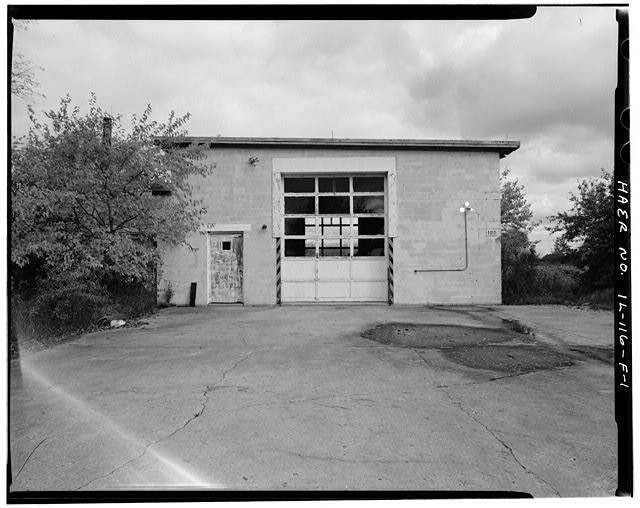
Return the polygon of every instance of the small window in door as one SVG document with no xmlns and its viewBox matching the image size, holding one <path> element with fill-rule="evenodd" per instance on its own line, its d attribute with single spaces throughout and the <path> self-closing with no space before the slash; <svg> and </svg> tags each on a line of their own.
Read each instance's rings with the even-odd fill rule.
<svg viewBox="0 0 640 508">
<path fill-rule="evenodd" d="M 223 241 L 222 244 L 222 250 L 227 250 L 225 251 L 231 250 L 231 241 Z"/>
</svg>

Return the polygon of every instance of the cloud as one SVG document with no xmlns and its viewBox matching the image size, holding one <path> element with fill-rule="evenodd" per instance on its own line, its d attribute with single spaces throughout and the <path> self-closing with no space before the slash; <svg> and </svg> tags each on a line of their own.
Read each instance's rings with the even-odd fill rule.
<svg viewBox="0 0 640 508">
<path fill-rule="evenodd" d="M 617 27 L 614 8 L 555 8 L 540 8 L 532 19 L 504 21 L 216 21 L 167 22 L 153 21 L 41 21 L 16 34 L 15 42 L 26 56 L 46 70 L 38 75 L 47 98 L 36 102 L 36 109 L 50 109 L 68 92 L 80 106 L 94 90 L 104 108 L 130 116 L 152 103 L 156 118 L 165 119 L 170 110 L 193 113 L 188 128 L 193 135 L 329 137 L 420 138 L 520 139 L 522 147 L 502 161 L 523 184 L 538 218 L 566 207 L 568 193 L 582 177 L 598 176 L 601 167 L 611 169 L 613 146 L 613 93 L 615 88 Z M 26 132 L 28 120 L 24 103 L 12 100 L 14 133 Z"/>
<path fill-rule="evenodd" d="M 408 113 L 409 119 L 418 125 L 434 115 L 437 119 L 445 109 L 457 111 L 459 115 L 450 117 L 447 126 L 462 137 L 503 137 L 507 132 L 510 136 L 525 138 L 554 127 L 579 125 L 606 130 L 611 128 L 611 108 L 602 107 L 608 104 L 612 107 L 616 76 L 615 67 L 615 17 L 612 9 L 541 9 L 532 20 L 506 21 L 497 27 L 489 23 L 485 38 L 475 27 L 464 28 L 454 43 L 457 52 L 439 60 L 436 65 L 425 65 L 409 87 L 415 103 Z"/>
</svg>

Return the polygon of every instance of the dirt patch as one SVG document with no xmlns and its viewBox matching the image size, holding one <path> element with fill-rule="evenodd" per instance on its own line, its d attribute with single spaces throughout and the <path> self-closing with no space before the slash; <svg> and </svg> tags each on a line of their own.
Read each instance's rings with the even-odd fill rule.
<svg viewBox="0 0 640 508">
<path fill-rule="evenodd" d="M 614 348 L 612 344 L 611 346 L 573 346 L 569 348 L 569 352 L 574 352 L 586 357 L 600 361 L 607 364 L 614 365 Z"/>
<path fill-rule="evenodd" d="M 567 355 L 552 349 L 545 345 L 520 345 L 516 346 L 508 345 L 504 346 L 480 346 L 466 347 L 444 350 L 444 355 L 450 360 L 471 368 L 491 370 L 503 373 L 517 374 L 568 366 L 573 365 L 573 360 Z"/>
<path fill-rule="evenodd" d="M 515 340 L 522 341 L 531 341 L 532 339 L 508 328 L 493 328 L 447 325 L 436 325 L 405 323 L 386 323 L 364 331 L 361 335 L 366 338 L 383 344 L 414 348 L 434 349 L 502 343 Z"/>
<path fill-rule="evenodd" d="M 504 320 L 502 328 L 493 328 L 447 325 L 436 325 L 405 323 L 390 323 L 379 325 L 363 332 L 361 336 L 380 343 L 399 347 L 440 350 L 447 359 L 470 368 L 494 371 L 509 374 L 524 373 L 573 365 L 575 356 L 560 351 L 552 346 L 538 342 L 528 328 L 516 321 Z"/>
</svg>

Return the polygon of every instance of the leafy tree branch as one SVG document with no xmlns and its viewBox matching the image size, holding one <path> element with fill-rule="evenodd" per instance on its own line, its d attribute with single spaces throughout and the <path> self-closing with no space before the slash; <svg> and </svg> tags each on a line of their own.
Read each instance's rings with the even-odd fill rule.
<svg viewBox="0 0 640 508">
<path fill-rule="evenodd" d="M 201 202 L 191 198 L 191 179 L 206 176 L 213 168 L 204 163 L 202 150 L 197 147 L 169 150 L 160 146 L 156 138 L 169 136 L 177 140 L 187 135 L 183 128 L 190 115 L 178 116 L 172 113 L 167 122 L 151 121 L 151 105 L 125 129 L 120 116 L 113 117 L 111 144 L 103 143 L 103 118 L 109 115 L 98 106 L 96 97 L 92 93 L 86 115 L 72 104 L 69 96 L 62 99 L 58 108 L 44 113 L 43 121 L 31 110 L 31 128 L 25 137 L 13 140 L 11 165 L 12 218 L 11 261 L 20 267 L 36 259 L 45 263 L 52 274 L 81 274 L 98 282 L 115 277 L 152 284 L 152 267 L 161 261 L 158 245 L 186 244 L 187 234 L 198 229 L 205 211 Z M 154 196 L 151 189 L 160 183 L 170 194 L 165 196 Z"/>
</svg>

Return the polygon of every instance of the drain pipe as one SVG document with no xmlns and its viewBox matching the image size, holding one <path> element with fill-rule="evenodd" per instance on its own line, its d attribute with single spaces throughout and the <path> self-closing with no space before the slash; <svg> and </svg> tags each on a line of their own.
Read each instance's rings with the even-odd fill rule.
<svg viewBox="0 0 640 508">
<path fill-rule="evenodd" d="M 464 214 L 464 232 L 465 254 L 465 259 L 464 266 L 460 268 L 438 269 L 415 269 L 413 273 L 426 272 L 444 272 L 461 271 L 465 271 L 468 267 L 468 241 L 467 218 L 467 213 L 474 210 L 470 207 L 470 202 L 465 202 L 463 206 L 460 208 L 460 212 Z"/>
</svg>

